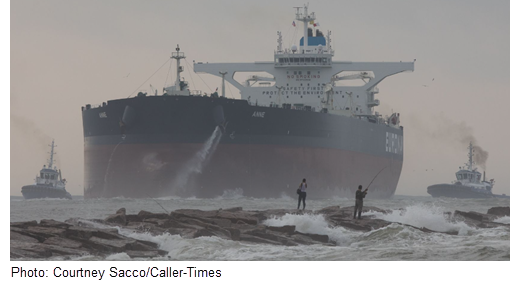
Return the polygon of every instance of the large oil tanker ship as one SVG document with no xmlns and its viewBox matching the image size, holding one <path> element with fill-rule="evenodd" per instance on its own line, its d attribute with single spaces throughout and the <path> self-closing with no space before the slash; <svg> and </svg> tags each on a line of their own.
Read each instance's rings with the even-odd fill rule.
<svg viewBox="0 0 510 285">
<path fill-rule="evenodd" d="M 278 42 L 273 61 L 248 63 L 194 63 L 194 72 L 217 75 L 222 81 L 222 90 L 208 95 L 189 90 L 187 82 L 179 74 L 184 70 L 179 61 L 185 57 L 178 47 L 171 55 L 177 61 L 175 85 L 163 88 L 163 95 L 140 93 L 135 97 L 108 101 L 98 106 L 85 105 L 82 109 L 84 136 L 84 194 L 85 198 L 106 197 L 151 197 L 174 196 L 217 197 L 229 190 L 237 190 L 250 197 L 280 197 L 284 194 L 292 195 L 301 180 L 306 177 L 309 185 L 309 198 L 352 197 L 359 184 L 368 184 L 375 175 L 380 172 L 370 189 L 370 198 L 389 198 L 395 193 L 403 162 L 403 130 L 397 112 L 384 117 L 373 109 L 379 105 L 377 85 L 386 77 L 406 71 L 414 71 L 414 62 L 365 62 L 333 61 L 334 51 L 331 45 L 331 32 L 323 33 L 317 26 L 315 13 L 309 13 L 306 6 L 297 9 L 293 26 L 304 32 L 297 46 L 283 47 L 282 33 L 278 32 Z M 225 98 L 225 80 L 239 90 L 241 99 Z"/>
</svg>

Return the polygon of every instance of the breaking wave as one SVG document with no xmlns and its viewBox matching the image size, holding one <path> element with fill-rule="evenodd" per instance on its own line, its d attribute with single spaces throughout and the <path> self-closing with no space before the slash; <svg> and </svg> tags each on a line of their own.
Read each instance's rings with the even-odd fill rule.
<svg viewBox="0 0 510 285">
<path fill-rule="evenodd" d="M 444 232 L 451 231 L 458 231 L 460 235 L 465 235 L 470 233 L 474 229 L 462 222 L 455 222 L 450 219 L 446 209 L 440 206 L 421 204 L 416 204 L 414 205 L 409 205 L 402 209 L 394 210 L 390 213 L 386 214 L 378 212 L 369 212 L 369 214 L 374 214 L 377 218 L 392 222 L 402 223 L 421 228 L 424 227 L 436 231 Z"/>
<path fill-rule="evenodd" d="M 510 224 L 510 216 L 504 216 L 499 218 L 498 218 L 494 220 L 494 222 L 506 224 Z"/>
<path fill-rule="evenodd" d="M 285 214 L 284 216 L 270 219 L 264 221 L 264 225 L 270 226 L 281 227 L 287 225 L 292 225 L 296 226 L 296 231 L 306 233 L 328 235 L 329 239 L 337 243 L 337 245 L 347 245 L 351 243 L 354 236 L 357 235 L 341 227 L 331 228 L 323 215 L 306 214 Z"/>
<path fill-rule="evenodd" d="M 244 192 L 242 188 L 237 188 L 235 189 L 230 189 L 224 190 L 222 195 L 215 198 L 215 199 L 220 200 L 228 199 L 232 200 L 245 198 L 244 194 L 243 196 L 243 192 Z"/>
</svg>

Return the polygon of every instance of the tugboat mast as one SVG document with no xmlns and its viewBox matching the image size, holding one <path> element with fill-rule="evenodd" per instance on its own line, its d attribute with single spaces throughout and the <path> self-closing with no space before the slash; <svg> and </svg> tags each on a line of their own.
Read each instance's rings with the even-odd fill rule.
<svg viewBox="0 0 510 285">
<path fill-rule="evenodd" d="M 52 169 L 53 165 L 54 148 L 54 140 L 52 140 L 51 149 L 50 157 L 49 162 L 48 168 L 51 169 Z"/>
<path fill-rule="evenodd" d="M 469 170 L 472 171 L 473 169 L 473 147 L 472 142 L 470 142 L 469 146 L 468 150 L 469 149 L 468 157 L 469 159 L 469 163 L 467 165 Z"/>
</svg>

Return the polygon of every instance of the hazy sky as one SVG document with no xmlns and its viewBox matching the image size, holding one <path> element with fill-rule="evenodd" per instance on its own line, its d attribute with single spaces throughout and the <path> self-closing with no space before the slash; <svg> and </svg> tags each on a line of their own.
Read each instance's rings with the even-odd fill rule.
<svg viewBox="0 0 510 285">
<path fill-rule="evenodd" d="M 83 132 L 80 107 L 86 104 L 99 104 L 108 100 L 127 97 L 165 62 L 178 43 L 185 53 L 189 64 L 194 60 L 208 62 L 247 62 L 272 60 L 277 43 L 276 31 L 283 31 L 284 47 L 290 47 L 293 33 L 294 6 L 302 6 L 304 1 L 111 1 L 47 1 L 11 0 L 10 55 L 10 144 L 11 195 L 21 195 L 21 186 L 31 183 L 46 160 L 52 138 L 58 146 L 57 164 L 68 181 L 68 191 L 75 195 L 83 195 Z M 510 1 L 402 1 L 336 1 L 309 1 L 310 11 L 314 11 L 322 29 L 332 31 L 333 47 L 336 51 L 335 60 L 370 61 L 415 61 L 415 72 L 399 74 L 386 79 L 379 85 L 381 106 L 375 109 L 384 114 L 399 112 L 404 130 L 404 166 L 396 194 L 427 196 L 426 187 L 431 184 L 454 181 L 454 172 L 467 161 L 467 144 L 462 141 L 472 136 L 489 155 L 486 164 L 488 177 L 497 180 L 493 192 L 510 194 L 510 162 L 508 110 L 510 91 L 507 81 L 510 77 Z M 206 84 L 184 63 L 186 79 L 192 83 L 192 88 L 207 92 L 221 86 L 221 79 L 208 75 L 200 75 Z M 154 76 L 141 89 L 150 91 L 150 84 L 161 91 L 167 77 L 167 67 Z"/>
</svg>

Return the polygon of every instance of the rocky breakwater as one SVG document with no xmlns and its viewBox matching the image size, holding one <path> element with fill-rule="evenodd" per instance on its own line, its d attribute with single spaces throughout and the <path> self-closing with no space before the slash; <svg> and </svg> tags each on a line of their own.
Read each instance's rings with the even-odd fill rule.
<svg viewBox="0 0 510 285">
<path fill-rule="evenodd" d="M 465 223 L 471 227 L 478 228 L 485 228 L 506 227 L 510 228 L 510 225 L 496 222 L 494 221 L 497 219 L 504 216 L 510 216 L 510 207 L 493 207 L 488 210 L 486 214 L 481 213 L 472 211 L 466 212 L 457 210 L 452 214 L 450 218 L 454 221 L 460 221 Z"/>
<path fill-rule="evenodd" d="M 158 249 L 157 245 L 151 242 L 133 239 L 120 235 L 117 229 L 122 228 L 129 231 L 147 233 L 153 235 L 170 234 L 192 239 L 205 236 L 212 236 L 235 241 L 283 246 L 289 246 L 319 244 L 327 246 L 336 245 L 327 235 L 297 231 L 295 225 L 271 226 L 264 222 L 269 219 L 282 217 L 286 215 L 322 215 L 330 227 L 342 227 L 353 231 L 368 232 L 385 227 L 393 223 L 376 217 L 367 213 L 388 213 L 392 211 L 371 207 L 364 207 L 364 214 L 361 220 L 353 219 L 353 207 L 344 207 L 332 206 L 314 212 L 283 209 L 276 209 L 260 211 L 245 211 L 241 207 L 208 211 L 188 209 L 177 210 L 170 213 L 153 213 L 145 211 L 128 215 L 124 207 L 103 220 L 88 221 L 77 219 L 70 219 L 65 222 L 59 222 L 51 220 L 43 220 L 39 223 L 35 222 L 11 223 L 11 258 L 34 259 L 58 256 L 87 255 L 105 256 L 117 252 L 124 252 L 133 257 L 149 258 L 159 256 L 166 256 L 166 252 Z M 488 214 L 456 211 L 452 214 L 445 213 L 445 217 L 455 221 L 462 221 L 475 227 L 482 228 L 502 226 L 510 227 L 510 225 L 493 222 L 496 218 L 510 214 L 510 207 L 489 208 Z M 427 233 L 437 233 L 455 235 L 458 232 L 438 232 L 422 227 L 406 225 Z"/>
<path fill-rule="evenodd" d="M 116 253 L 125 253 L 132 258 L 148 258 L 167 255 L 167 251 L 159 250 L 156 243 L 130 238 L 119 234 L 118 229 L 113 227 L 97 227 L 98 224 L 93 222 L 105 223 L 100 220 L 92 222 L 85 221 L 78 219 L 70 219 L 65 222 L 43 219 L 38 223 L 37 221 L 19 222 L 11 222 L 10 227 L 10 255 L 11 259 L 29 260 L 44 259 L 67 259 L 77 256 L 95 256 L 104 257 Z M 125 215 L 125 209 L 120 209 L 116 215 Z"/>
</svg>

